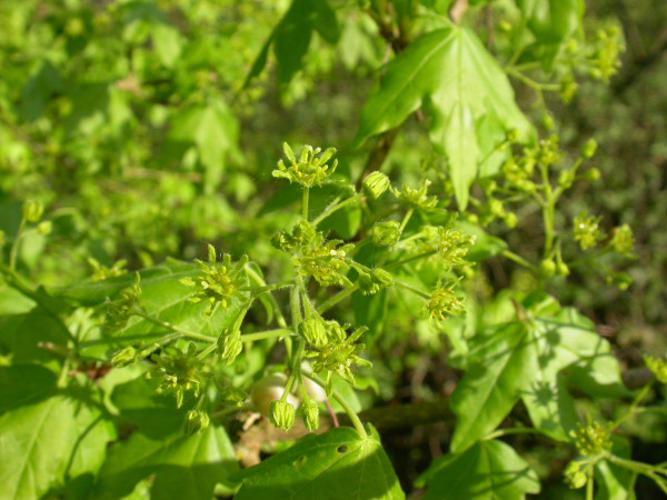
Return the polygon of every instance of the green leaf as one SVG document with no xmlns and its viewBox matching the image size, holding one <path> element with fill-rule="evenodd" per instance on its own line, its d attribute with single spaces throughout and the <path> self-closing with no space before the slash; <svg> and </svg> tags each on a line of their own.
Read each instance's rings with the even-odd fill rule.
<svg viewBox="0 0 667 500">
<path fill-rule="evenodd" d="M 205 167 L 206 177 L 204 184 L 211 192 L 219 183 L 226 164 L 228 160 L 239 156 L 238 144 L 239 128 L 238 122 L 226 104 L 222 100 L 210 101 L 206 106 L 183 109 L 173 116 L 171 121 L 172 125 L 169 135 L 170 140 L 177 143 L 190 143 L 196 146 L 201 164 Z"/>
<path fill-rule="evenodd" d="M 153 28 L 152 33 L 152 37 L 156 53 L 164 66 L 170 68 L 174 66 L 182 52 L 183 40 L 178 29 L 168 24 L 158 23 Z"/>
<path fill-rule="evenodd" d="M 9 315 L 0 317 L 0 352 L 5 351 L 11 352 L 13 363 L 23 363 L 37 360 L 42 361 L 50 360 L 55 356 L 46 349 L 40 347 L 44 342 L 49 342 L 55 345 L 65 345 L 69 338 L 62 324 L 42 308 L 36 307 L 24 314 Z"/>
<path fill-rule="evenodd" d="M 457 416 L 457 423 L 450 449 L 455 453 L 465 449 L 494 430 L 507 415 L 520 397 L 522 390 L 536 368 L 536 360 L 532 357 L 526 328 L 524 324 L 516 322 L 503 326 L 485 340 L 475 353 L 475 361 L 471 363 L 465 375 L 458 384 L 451 398 L 451 408 Z"/>
<path fill-rule="evenodd" d="M 78 476 L 87 473 L 95 473 L 103 461 L 106 450 L 106 443 L 114 437 L 114 431 L 109 422 L 101 418 L 99 411 L 65 395 L 58 395 L 29 406 L 23 406 L 3 414 L 0 418 L 0 485 L 0 497 L 23 499 L 39 498 L 51 488 L 62 484 L 66 478 Z"/>
<path fill-rule="evenodd" d="M 465 28 L 452 25 L 423 35 L 386 66 L 384 78 L 370 96 L 362 111 L 356 143 L 360 144 L 370 137 L 400 125 L 411 114 L 424 104 L 431 115 L 430 136 L 436 147 L 445 153 L 449 161 L 449 170 L 459 207 L 463 209 L 467 204 L 469 186 L 478 174 L 478 166 L 489 154 L 486 135 L 516 129 L 523 141 L 533 136 L 532 127 L 516 105 L 513 91 L 502 69 L 485 48 L 475 33 Z"/>
<path fill-rule="evenodd" d="M 550 44 L 559 44 L 581 29 L 585 6 L 584 0 L 517 0 L 518 5 L 524 17 L 528 28 L 537 38 L 539 43 Z"/>
<path fill-rule="evenodd" d="M 337 500 L 343 498 L 352 500 L 373 499 L 401 499 L 405 498 L 393 469 L 381 446 L 377 433 L 372 428 L 369 436 L 362 438 L 354 429 L 341 427 L 320 435 L 307 435 L 290 448 L 241 473 L 242 484 L 236 496 L 235 500 L 272 500 L 282 498 L 294 500 L 326 499 Z"/>
<path fill-rule="evenodd" d="M 244 87 L 255 77 L 260 74 L 266 64 L 269 50 L 272 44 L 274 54 L 278 62 L 278 78 L 280 83 L 284 85 L 289 83 L 293 77 L 301 68 L 303 64 L 303 59 L 307 52 L 314 30 L 328 43 L 335 43 L 339 36 L 339 29 L 335 13 L 331 8 L 326 0 L 293 0 L 289 8 L 272 32 L 255 61 L 245 80 Z"/>
<path fill-rule="evenodd" d="M 444 456 L 433 462 L 429 468 L 418 480 L 419 485 L 426 483 L 427 490 L 423 500 L 457 500 L 461 499 L 472 500 L 521 500 L 528 494 L 536 494 L 540 492 L 540 485 L 536 474 L 522 458 L 509 446 L 502 441 L 480 441 L 462 454 Z"/>
<path fill-rule="evenodd" d="M 577 420 L 574 403 L 568 391 L 563 370 L 567 368 L 567 374 L 577 367 L 586 372 L 590 386 L 597 386 L 617 388 L 624 393 L 620 376 L 620 369 L 608 342 L 595 332 L 593 325 L 585 318 L 572 309 L 564 309 L 554 317 L 538 317 L 531 325 L 530 332 L 531 340 L 530 345 L 531 355 L 536 361 L 536 369 L 532 374 L 531 380 L 524 389 L 522 399 L 528 411 L 534 426 L 556 439 L 567 441 L 569 431 L 574 430 Z"/>
<path fill-rule="evenodd" d="M 216 483 L 222 485 L 224 491 L 230 493 L 233 485 L 228 478 L 239 469 L 234 456 L 234 450 L 223 428 L 214 425 L 208 428 L 193 435 L 189 436 L 178 433 L 166 438 L 153 440 L 139 433 L 133 434 L 128 441 L 117 444 L 111 448 L 108 458 L 101 469 L 95 499 L 120 498 L 130 493 L 140 481 L 150 476 L 153 477 L 151 487 L 151 499 L 166 499 L 181 498 L 191 500 L 211 500 Z"/>
<path fill-rule="evenodd" d="M 56 375 L 50 370 L 38 365 L 28 364 L 20 365 L 0 366 L 0 414 L 19 407 L 36 403 L 50 397 L 56 390 Z"/>
</svg>

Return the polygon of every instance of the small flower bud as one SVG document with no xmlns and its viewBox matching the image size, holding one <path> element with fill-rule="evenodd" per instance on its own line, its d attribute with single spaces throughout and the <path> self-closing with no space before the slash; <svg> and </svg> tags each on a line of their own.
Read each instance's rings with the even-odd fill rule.
<svg viewBox="0 0 667 500">
<path fill-rule="evenodd" d="M 542 260 L 540 264 L 540 269 L 542 273 L 546 276 L 553 276 L 556 272 L 556 265 L 552 258 L 548 258 Z"/>
<path fill-rule="evenodd" d="M 600 170 L 597 168 L 593 167 L 593 168 L 588 169 L 585 175 L 586 179 L 594 182 L 600 179 L 601 175 Z"/>
<path fill-rule="evenodd" d="M 507 212 L 503 218 L 503 221 L 508 228 L 512 228 L 516 227 L 518 220 L 516 214 L 513 212 Z"/>
<path fill-rule="evenodd" d="M 557 263 L 557 268 L 556 270 L 558 275 L 565 277 L 569 275 L 570 273 L 569 267 L 563 262 L 561 261 Z"/>
<path fill-rule="evenodd" d="M 299 326 L 299 333 L 303 336 L 307 343 L 317 348 L 322 347 L 327 344 L 328 338 L 326 328 L 324 322 L 318 318 L 314 318 L 303 321 Z"/>
<path fill-rule="evenodd" d="M 23 219 L 27 222 L 33 223 L 38 222 L 41 218 L 44 211 L 44 207 L 42 203 L 37 201 L 29 200 L 24 203 L 22 210 Z"/>
<path fill-rule="evenodd" d="M 284 431 L 288 431 L 293 426 L 295 418 L 295 407 L 288 402 L 281 399 L 272 402 L 270 406 L 270 420 L 273 425 Z"/>
<path fill-rule="evenodd" d="M 186 415 L 186 432 L 189 434 L 193 434 L 201 430 L 205 429 L 209 426 L 210 420 L 208 414 L 204 412 L 196 410 L 189 410 Z"/>
<path fill-rule="evenodd" d="M 304 422 L 309 431 L 316 431 L 319 427 L 319 406 L 314 400 L 310 399 L 305 399 L 301 405 L 301 409 L 303 413 Z"/>
<path fill-rule="evenodd" d="M 37 232 L 42 235 L 47 235 L 51 233 L 52 229 L 52 222 L 50 221 L 44 221 L 40 223 L 39 223 L 37 227 Z"/>
<path fill-rule="evenodd" d="M 221 357 L 228 365 L 232 364 L 241 352 L 243 347 L 241 341 L 239 331 L 229 334 L 223 335 L 221 344 L 222 350 Z"/>
<path fill-rule="evenodd" d="M 363 182 L 363 187 L 367 194 L 373 199 L 378 199 L 390 186 L 390 180 L 386 175 L 378 171 L 375 171 L 368 175 Z"/>
<path fill-rule="evenodd" d="M 130 364 L 134 362 L 136 358 L 136 352 L 135 348 L 131 346 L 128 346 L 118 352 L 113 356 L 111 360 L 111 364 L 116 367 L 122 367 Z"/>
<path fill-rule="evenodd" d="M 565 170 L 560 173 L 558 181 L 558 185 L 563 188 L 567 189 L 571 187 L 574 181 L 575 177 L 575 172 L 572 170 Z"/>
<path fill-rule="evenodd" d="M 582 469 L 580 462 L 574 460 L 568 464 L 564 472 L 565 480 L 569 486 L 573 489 L 578 489 L 584 486 L 588 479 L 586 473 Z"/>
<path fill-rule="evenodd" d="M 584 145 L 581 150 L 581 157 L 588 159 L 594 156 L 597 149 L 597 141 L 591 137 Z"/>
</svg>

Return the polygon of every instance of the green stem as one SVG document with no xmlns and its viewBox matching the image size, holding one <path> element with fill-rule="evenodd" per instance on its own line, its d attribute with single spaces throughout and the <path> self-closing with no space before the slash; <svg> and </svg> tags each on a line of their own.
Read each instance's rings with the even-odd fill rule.
<svg viewBox="0 0 667 500">
<path fill-rule="evenodd" d="M 588 478 L 586 486 L 586 500 L 594 500 L 594 483 L 593 474 L 591 473 Z"/>
<path fill-rule="evenodd" d="M 356 413 L 344 399 L 335 390 L 331 390 L 331 395 L 340 405 L 348 416 L 352 424 L 362 438 L 367 439 L 368 435 L 361 421 Z M 327 384 L 321 378 L 314 374 L 310 373 L 303 373 L 306 377 L 311 379 L 322 387 L 326 387 Z"/>
<path fill-rule="evenodd" d="M 241 335 L 241 342 L 253 342 L 255 341 L 279 337 L 292 336 L 297 336 L 291 329 L 285 328 L 275 329 L 250 333 Z"/>
<path fill-rule="evenodd" d="M 309 211 L 309 189 L 308 187 L 304 187 L 302 193 L 302 212 L 303 218 L 307 221 L 308 221 Z"/>
<path fill-rule="evenodd" d="M 16 267 L 16 262 L 21 239 L 22 239 L 24 232 L 25 224 L 25 220 L 22 218 L 20 222 L 18 230 L 15 238 L 13 242 L 10 250 L 9 261 L 9 270 L 14 271 Z"/>
<path fill-rule="evenodd" d="M 273 294 L 269 293 L 269 298 L 274 308 L 276 316 L 276 320 L 278 324 L 281 328 L 287 328 L 287 323 L 285 319 L 279 304 Z M 251 280 L 261 287 L 267 286 L 267 284 L 263 278 L 248 264 L 243 267 L 246 273 L 250 280 Z"/>
<path fill-rule="evenodd" d="M 534 272 L 538 270 L 529 262 L 525 259 L 519 255 L 509 250 L 504 250 L 501 255 L 506 258 Z"/>
<path fill-rule="evenodd" d="M 542 189 L 544 193 L 544 201 L 542 209 L 545 233 L 545 238 L 544 257 L 549 258 L 552 252 L 555 235 L 555 226 L 554 222 L 555 216 L 555 203 L 556 201 L 549 178 L 547 165 L 541 164 L 540 168 L 542 179 Z"/>
<path fill-rule="evenodd" d="M 515 427 L 513 428 L 500 429 L 490 434 L 483 439 L 487 440 L 491 440 L 500 437 L 509 435 L 526 434 L 535 434 L 547 437 L 549 437 L 548 435 L 538 429 L 526 427 Z"/>
<path fill-rule="evenodd" d="M 647 384 L 640 390 L 627 410 L 623 415 L 613 422 L 611 429 L 614 430 L 618 428 L 623 422 L 629 418 L 636 412 L 637 408 L 641 401 L 645 398 L 648 393 L 650 389 L 650 384 Z"/>
<path fill-rule="evenodd" d="M 192 339 L 212 343 L 218 342 L 216 338 L 198 333 L 187 330 L 167 322 L 151 316 L 141 311 L 137 310 L 132 313 L 142 318 L 149 322 L 166 329 L 180 334 L 181 336 Z"/>
<path fill-rule="evenodd" d="M 340 291 L 334 295 L 330 297 L 325 301 L 317 308 L 317 313 L 322 314 L 330 309 L 336 305 L 343 300 L 350 296 L 356 291 L 358 290 L 358 285 L 354 285 Z"/>
<path fill-rule="evenodd" d="M 427 258 L 437 253 L 436 251 L 430 251 L 411 256 L 401 260 L 390 263 L 385 267 L 392 268 L 399 267 L 406 264 L 416 260 L 421 260 L 419 259 Z"/>
<path fill-rule="evenodd" d="M 431 298 L 430 294 L 427 293 L 417 288 L 416 288 L 409 284 L 398 280 L 394 280 L 395 285 L 410 291 L 425 299 L 429 299 Z"/>
<path fill-rule="evenodd" d="M 411 218 L 414 212 L 414 208 L 410 208 L 406 213 L 403 218 L 399 227 L 399 232 L 401 235 L 403 231 L 407 225 Z"/>
<path fill-rule="evenodd" d="M 335 212 L 357 200 L 360 196 L 356 194 L 346 199 L 341 201 L 337 199 L 326 207 L 314 220 L 313 223 L 316 226 L 324 220 Z"/>
</svg>

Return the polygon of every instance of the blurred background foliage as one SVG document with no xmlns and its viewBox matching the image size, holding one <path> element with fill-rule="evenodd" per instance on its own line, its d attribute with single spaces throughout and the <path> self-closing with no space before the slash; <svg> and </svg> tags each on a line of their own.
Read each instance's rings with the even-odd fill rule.
<svg viewBox="0 0 667 500">
<path fill-rule="evenodd" d="M 361 108 L 389 50 L 370 17 L 361 15 L 355 2 L 333 0 L 338 21 L 315 9 L 294 10 L 304 29 L 300 45 L 308 50 L 292 52 L 271 37 L 272 31 L 294 29 L 288 22 L 275 26 L 291 3 L 271 0 L 164 0 L 160 1 L 4 0 L 0 6 L 0 227 L 10 237 L 17 232 L 22 200 L 30 198 L 45 202 L 54 230 L 48 240 L 37 232 L 26 236 L 19 258 L 21 269 L 41 284 L 57 285 L 93 275 L 123 259 L 128 270 L 157 263 L 170 256 L 189 259 L 201 255 L 207 241 L 235 255 L 248 251 L 263 266 L 274 257 L 269 238 L 291 220 L 278 209 L 296 200 L 297 190 L 279 186 L 270 179 L 282 142 L 339 147 L 340 173 L 356 179 L 364 169 L 369 149 L 351 149 Z M 598 183 L 570 191 L 562 205 L 563 223 L 585 210 L 600 217 L 605 229 L 627 223 L 634 229 L 636 258 L 625 266 L 634 283 L 625 291 L 604 282 L 596 269 L 605 259 L 585 260 L 574 266 L 568 283 L 551 285 L 564 304 L 573 304 L 593 318 L 628 367 L 641 364 L 641 352 L 664 352 L 667 334 L 667 194 L 667 2 L 651 0 L 589 0 L 585 21 L 590 32 L 615 21 L 620 24 L 625 42 L 622 67 L 607 85 L 583 80 L 569 105 L 556 96 L 548 97 L 549 117 L 527 89 L 515 86 L 521 106 L 535 120 L 557 128 L 563 148 L 574 156 L 591 136 L 600 143 L 594 164 L 602 172 Z M 450 369 L 436 366 L 443 341 L 424 324 L 406 325 L 391 315 L 385 323 L 388 366 L 375 369 L 384 399 L 418 400 L 428 393 L 427 387 L 446 383 Z M 412 118 L 397 137 L 382 169 L 393 179 L 415 185 L 437 160 L 417 118 Z M 495 228 L 519 255 L 537 255 L 543 236 L 530 221 L 537 215 L 526 211 L 516 229 Z M 490 260 L 483 285 L 489 293 L 511 285 L 520 288 L 527 277 L 506 262 Z M 489 23 L 501 24 L 504 19 L 492 17 L 499 2 L 491 2 Z M 266 56 L 264 72 L 255 63 L 259 53 Z M 425 365 L 437 375 L 424 382 Z M 254 63 L 257 77 L 246 80 Z M 269 269 L 279 275 L 279 265 Z"/>
</svg>

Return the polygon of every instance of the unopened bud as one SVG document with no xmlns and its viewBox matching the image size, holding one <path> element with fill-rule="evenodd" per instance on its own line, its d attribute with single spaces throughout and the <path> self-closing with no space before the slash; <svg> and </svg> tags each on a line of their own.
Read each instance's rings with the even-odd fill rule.
<svg viewBox="0 0 667 500">
<path fill-rule="evenodd" d="M 593 157 L 597 149 L 597 141 L 592 138 L 586 142 L 582 148 L 581 152 L 581 156 L 587 159 Z"/>
<path fill-rule="evenodd" d="M 309 431 L 316 431 L 319 427 L 319 406 L 314 400 L 310 399 L 305 399 L 301 405 L 301 409 L 303 413 L 304 422 Z"/>
<path fill-rule="evenodd" d="M 37 201 L 29 200 L 24 203 L 22 210 L 23 219 L 27 222 L 33 223 L 38 222 L 41 218 L 44 211 L 44 207 L 42 203 Z"/>
<path fill-rule="evenodd" d="M 242 350 L 242 344 L 238 330 L 237 332 L 229 334 L 223 335 L 221 345 L 222 350 L 221 357 L 228 365 L 233 363 L 238 356 Z"/>
<path fill-rule="evenodd" d="M 273 425 L 284 431 L 288 431 L 293 426 L 295 418 L 295 408 L 289 403 L 281 399 L 272 402 L 270 406 L 270 420 Z"/>
<path fill-rule="evenodd" d="M 368 175 L 363 182 L 363 187 L 367 194 L 373 199 L 378 199 L 390 186 L 390 180 L 386 175 L 378 171 L 375 171 Z"/>
<path fill-rule="evenodd" d="M 309 344 L 315 347 L 322 347 L 327 344 L 328 338 L 326 328 L 324 322 L 318 318 L 304 320 L 299 326 L 299 331 L 306 341 Z"/>
<path fill-rule="evenodd" d="M 37 232 L 42 235 L 47 235 L 51 233 L 52 229 L 52 222 L 50 221 L 44 221 L 37 225 Z"/>
</svg>

